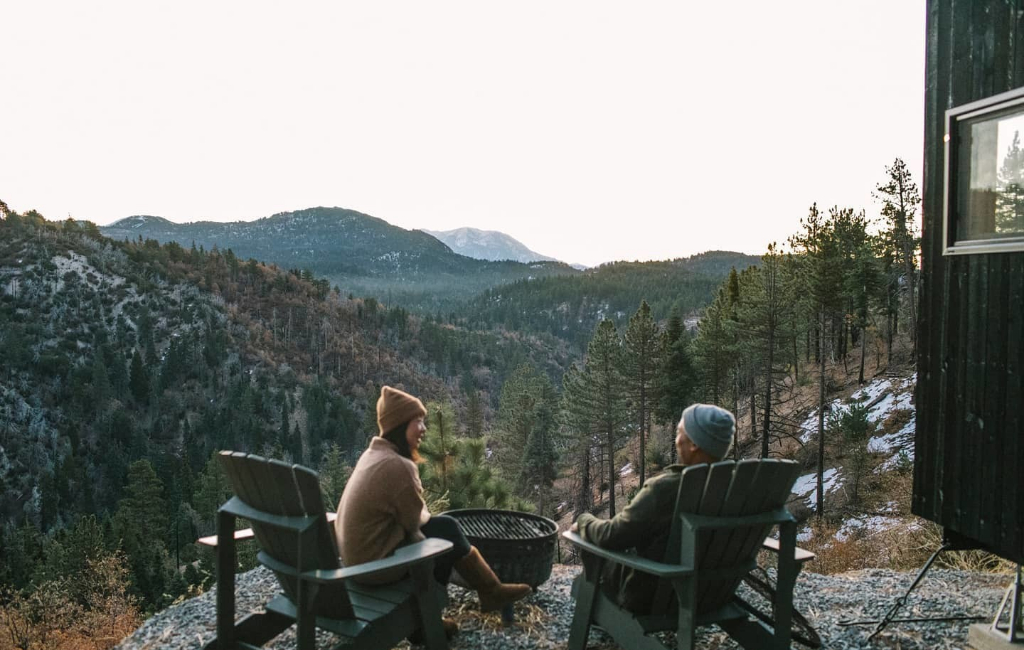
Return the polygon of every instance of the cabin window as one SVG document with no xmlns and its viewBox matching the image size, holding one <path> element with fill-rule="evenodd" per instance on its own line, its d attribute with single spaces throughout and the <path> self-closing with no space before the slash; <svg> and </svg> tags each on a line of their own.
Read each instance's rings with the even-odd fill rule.
<svg viewBox="0 0 1024 650">
<path fill-rule="evenodd" d="M 946 157 L 945 254 L 952 254 L 1024 251 L 1024 88 L 947 111 Z"/>
</svg>

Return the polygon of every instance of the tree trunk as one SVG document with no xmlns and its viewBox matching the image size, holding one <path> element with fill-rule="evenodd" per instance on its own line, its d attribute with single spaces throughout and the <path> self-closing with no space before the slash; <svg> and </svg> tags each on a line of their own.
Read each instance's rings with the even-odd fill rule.
<svg viewBox="0 0 1024 650">
<path fill-rule="evenodd" d="M 613 440 L 614 432 L 610 427 L 607 432 L 609 483 L 609 518 L 613 518 L 616 512 L 615 505 L 615 483 L 616 473 L 614 459 L 614 442 Z"/>
<path fill-rule="evenodd" d="M 751 439 L 755 439 L 758 434 L 756 412 L 756 390 L 752 389 L 750 393 L 750 433 Z"/>
<path fill-rule="evenodd" d="M 820 325 L 819 334 L 819 397 L 818 420 L 818 461 L 817 466 L 816 489 L 817 502 L 816 507 L 816 516 L 820 521 L 823 517 L 824 505 L 823 482 L 824 448 L 825 435 L 824 424 L 825 394 L 825 353 L 824 346 L 825 314 L 822 308 L 819 318 Z"/>
<path fill-rule="evenodd" d="M 584 444 L 583 452 L 581 455 L 580 486 L 577 503 L 577 508 L 576 517 L 585 512 L 589 511 L 591 502 L 590 467 L 590 448 L 588 444 Z"/>
<path fill-rule="evenodd" d="M 763 413 L 761 426 L 762 426 L 762 440 L 761 459 L 769 458 L 769 445 L 772 399 L 771 391 L 772 383 L 772 370 L 774 362 L 774 327 L 769 332 L 767 349 L 768 355 L 766 364 Z"/>
<path fill-rule="evenodd" d="M 641 369 L 640 388 L 639 423 L 640 444 L 639 449 L 638 470 L 639 484 L 641 488 L 645 482 L 646 449 L 645 444 L 646 435 L 645 434 L 646 414 L 645 410 L 646 406 L 646 389 L 645 384 L 646 380 L 645 373 Z"/>
<path fill-rule="evenodd" d="M 795 334 L 792 339 L 793 343 L 793 364 L 794 380 L 794 384 L 798 384 L 799 380 L 799 359 L 798 350 L 797 337 Z"/>
<path fill-rule="evenodd" d="M 865 382 L 864 377 L 866 350 L 866 329 L 862 327 L 860 334 L 861 350 L 861 354 L 859 368 L 859 373 L 858 384 L 862 386 Z"/>
</svg>

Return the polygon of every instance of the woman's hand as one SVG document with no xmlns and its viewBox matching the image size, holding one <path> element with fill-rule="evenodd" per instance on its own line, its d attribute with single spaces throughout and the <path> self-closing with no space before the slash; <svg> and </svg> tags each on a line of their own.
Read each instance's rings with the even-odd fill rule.
<svg viewBox="0 0 1024 650">
<path fill-rule="evenodd" d="M 573 522 L 569 530 L 574 533 L 578 533 L 578 524 L 575 522 Z"/>
</svg>

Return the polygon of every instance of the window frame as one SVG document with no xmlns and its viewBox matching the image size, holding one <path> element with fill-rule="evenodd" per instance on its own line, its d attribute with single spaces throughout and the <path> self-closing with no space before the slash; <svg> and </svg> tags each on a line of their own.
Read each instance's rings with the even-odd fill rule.
<svg viewBox="0 0 1024 650">
<path fill-rule="evenodd" d="M 958 126 L 963 121 L 971 120 L 1017 107 L 1019 114 L 1024 115 L 1024 86 L 1004 93 L 949 109 L 945 112 L 944 159 L 943 179 L 945 185 L 943 195 L 943 255 L 985 254 L 1024 251 L 1024 234 L 1005 238 L 955 241 L 956 225 L 953 221 L 958 215 L 955 207 L 957 203 L 957 159 L 959 153 Z"/>
</svg>

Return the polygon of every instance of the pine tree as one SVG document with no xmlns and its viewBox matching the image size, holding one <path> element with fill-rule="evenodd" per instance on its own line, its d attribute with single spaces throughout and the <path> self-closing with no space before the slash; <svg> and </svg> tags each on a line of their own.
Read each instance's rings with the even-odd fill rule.
<svg viewBox="0 0 1024 650">
<path fill-rule="evenodd" d="M 111 388 L 107 368 L 102 350 L 98 348 L 94 348 L 94 353 L 92 367 L 92 389 L 94 402 L 94 406 L 97 412 L 101 411 L 103 406 L 110 395 Z"/>
<path fill-rule="evenodd" d="M 681 413 L 693 400 L 693 392 L 696 386 L 690 348 L 691 344 L 690 337 L 685 330 L 678 310 L 673 309 L 665 329 L 660 346 L 663 351 L 659 372 L 657 387 L 657 400 L 655 408 L 655 415 L 660 422 L 674 423 L 681 417 Z"/>
<path fill-rule="evenodd" d="M 996 197 L 994 235 L 998 237 L 1024 233 L 1024 151 L 1021 147 L 1019 131 L 1015 131 L 1012 141 L 1000 166 L 998 174 L 998 190 Z"/>
<path fill-rule="evenodd" d="M 885 170 L 887 177 L 886 181 L 877 186 L 875 197 L 882 203 L 881 212 L 883 223 L 882 235 L 885 249 L 892 259 L 894 275 L 890 280 L 894 292 L 903 286 L 908 294 L 906 302 L 909 313 L 909 324 L 913 347 L 916 351 L 916 313 L 917 256 L 920 245 L 917 222 L 919 205 L 921 201 L 917 186 L 914 182 L 906 165 L 900 158 L 896 158 L 892 166 L 887 166 Z"/>
<path fill-rule="evenodd" d="M 693 348 L 693 355 L 697 361 L 705 399 L 715 404 L 722 404 L 735 360 L 732 349 L 733 332 L 730 332 L 729 322 L 731 318 L 731 302 L 727 293 L 721 288 L 716 298 L 706 309 L 698 327 L 698 331 Z"/>
<path fill-rule="evenodd" d="M 520 494 L 525 493 L 527 486 L 520 481 L 525 463 L 525 451 L 531 434 L 536 424 L 538 402 L 548 398 L 551 393 L 549 380 L 531 365 L 523 363 L 506 380 L 502 387 L 496 425 L 497 436 L 496 455 L 499 469 L 509 482 L 515 485 Z"/>
<path fill-rule="evenodd" d="M 615 485 L 617 474 L 615 463 L 615 452 L 619 442 L 622 428 L 625 421 L 625 406 L 624 381 L 621 374 L 622 362 L 622 344 L 614 324 L 611 320 L 605 319 L 600 322 L 588 347 L 585 369 L 586 383 L 586 398 L 592 414 L 592 419 L 603 437 L 604 441 L 608 472 L 609 500 L 609 517 L 615 517 Z"/>
<path fill-rule="evenodd" d="M 474 389 L 470 391 L 466 408 L 466 435 L 472 438 L 478 438 L 482 436 L 484 427 L 484 420 L 483 403 L 477 390 Z"/>
<path fill-rule="evenodd" d="M 637 311 L 630 319 L 624 339 L 625 355 L 624 374 L 629 386 L 629 392 L 632 399 L 634 420 L 639 438 L 639 456 L 636 460 L 640 485 L 644 484 L 646 477 L 646 441 L 649 436 L 651 402 L 661 353 L 658 328 L 652 317 L 648 303 L 644 300 Z"/>
<path fill-rule="evenodd" d="M 558 455 L 555 448 L 555 397 L 550 383 L 544 389 L 550 392 L 538 400 L 535 406 L 534 424 L 529 436 L 524 454 L 525 461 L 519 479 L 519 484 L 525 486 L 527 492 L 534 496 L 539 511 L 542 515 L 546 512 L 553 486 L 557 476 Z"/>
<path fill-rule="evenodd" d="M 146 603 L 153 608 L 161 605 L 173 574 L 165 540 L 168 530 L 167 505 L 163 496 L 163 485 L 148 460 L 139 460 L 129 466 L 126 488 L 126 495 L 119 503 L 114 518 L 114 527 L 120 540 L 121 547 L 127 555 L 132 571 L 133 583 Z"/>
<path fill-rule="evenodd" d="M 350 470 L 344 461 L 341 449 L 337 444 L 331 444 L 322 458 L 318 472 L 320 480 L 321 489 L 326 508 L 332 508 L 338 504 L 345 485 L 350 475 Z"/>
<path fill-rule="evenodd" d="M 150 390 L 148 373 L 143 364 L 142 358 L 137 349 L 133 353 L 129 375 L 130 389 L 133 397 L 138 404 L 145 404 L 149 398 Z"/>
<path fill-rule="evenodd" d="M 791 238 L 790 243 L 799 255 L 799 274 L 817 325 L 819 394 L 818 405 L 818 445 L 816 499 L 818 519 L 823 517 L 825 507 L 823 486 L 825 427 L 824 419 L 826 402 L 826 344 L 830 336 L 829 326 L 838 308 L 842 285 L 840 252 L 835 231 L 835 224 L 840 212 L 838 208 L 831 209 L 828 217 L 822 215 L 815 204 L 810 207 L 808 216 L 800 221 L 804 230 Z"/>
<path fill-rule="evenodd" d="M 838 433 L 842 440 L 846 458 L 847 481 L 849 485 L 849 505 L 859 505 L 862 482 L 870 460 L 867 445 L 877 426 L 869 419 L 869 410 L 866 405 L 855 403 L 848 408 L 833 414 L 830 418 L 829 429 Z"/>
<path fill-rule="evenodd" d="M 753 376 L 755 390 L 759 390 L 761 397 L 760 433 L 761 443 L 760 458 L 768 458 L 770 441 L 784 433 L 780 428 L 777 402 L 784 390 L 789 365 L 786 356 L 790 338 L 794 336 L 792 318 L 792 300 L 787 290 L 789 285 L 783 276 L 783 259 L 773 242 L 762 257 L 761 265 L 745 271 L 743 297 L 738 310 L 738 322 L 743 341 L 743 357 L 748 360 Z"/>
<path fill-rule="evenodd" d="M 563 387 L 559 410 L 561 427 L 568 442 L 568 451 L 576 461 L 575 470 L 574 511 L 574 518 L 590 509 L 592 502 L 592 480 L 591 461 L 595 428 L 587 394 L 587 381 L 584 371 L 574 364 L 569 367 L 563 375 Z"/>
</svg>

